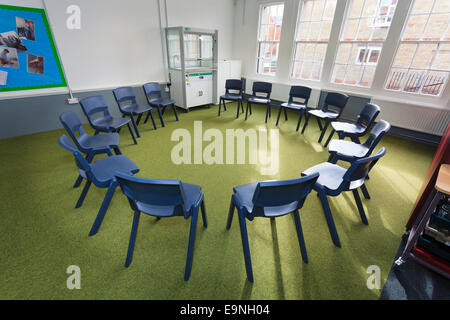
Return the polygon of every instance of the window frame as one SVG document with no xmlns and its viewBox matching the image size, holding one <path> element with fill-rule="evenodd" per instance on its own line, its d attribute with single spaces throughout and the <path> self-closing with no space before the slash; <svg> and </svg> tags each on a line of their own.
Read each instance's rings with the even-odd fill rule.
<svg viewBox="0 0 450 320">
<path fill-rule="evenodd" d="M 439 51 L 440 44 L 450 44 L 450 39 L 445 40 L 445 35 L 450 32 L 450 17 L 447 24 L 447 26 L 440 40 L 422 40 L 433 12 L 434 7 L 437 1 L 433 0 L 433 4 L 428 13 L 412 13 L 415 4 L 415 0 L 411 4 L 406 18 L 403 23 L 403 27 L 398 40 L 396 49 L 391 61 L 382 89 L 387 92 L 401 94 L 411 97 L 412 96 L 438 99 L 442 98 L 448 88 L 450 80 L 450 70 L 442 70 L 432 68 L 433 63 Z M 396 69 L 405 70 L 407 75 L 412 70 L 422 71 L 425 74 L 432 72 L 440 72 L 448 74 L 444 83 L 443 83 L 439 94 L 437 95 L 422 93 L 423 85 L 422 83 L 418 92 L 404 91 L 405 84 L 402 84 L 402 88 L 400 90 L 388 89 L 387 87 L 389 82 L 392 81 L 391 76 L 392 71 Z M 415 40 L 403 40 L 403 36 L 408 26 L 408 23 L 412 15 L 417 16 L 428 16 L 423 28 L 421 35 L 421 39 Z M 416 55 L 420 44 L 437 44 L 433 57 L 430 61 L 428 67 L 422 68 L 412 67 Z M 416 48 L 409 64 L 407 67 L 395 67 L 394 64 L 396 60 L 398 52 L 402 44 L 415 44 Z M 450 11 L 434 13 L 436 14 L 447 14 L 450 16 Z"/>
<path fill-rule="evenodd" d="M 259 76 L 264 76 L 275 77 L 278 72 L 278 64 L 279 52 L 281 41 L 281 35 L 283 27 L 284 16 L 285 2 L 283 1 L 277 1 L 273 2 L 264 2 L 259 5 L 259 15 L 257 28 L 256 51 L 256 57 L 255 74 Z M 280 39 L 279 41 L 275 40 L 260 40 L 261 32 L 263 7 L 277 6 L 279 5 L 283 5 L 283 18 L 280 27 L 281 28 Z M 259 56 L 260 48 L 261 43 L 268 43 L 266 44 L 277 43 L 278 45 L 278 49 L 276 63 L 277 69 L 275 73 L 268 73 L 260 72 L 259 69 L 260 60 L 266 60 Z M 269 60 L 273 62 L 273 59 Z"/>
<path fill-rule="evenodd" d="M 398 1 L 395 6 L 395 10 L 393 11 L 392 18 L 389 24 L 377 25 L 374 23 L 379 13 L 381 0 L 377 0 L 377 12 L 376 12 L 372 22 L 369 27 L 383 27 L 388 28 L 385 39 L 383 40 L 372 39 L 366 40 L 356 40 L 360 28 L 361 20 L 368 18 L 360 14 L 357 18 L 349 18 L 353 3 L 353 0 L 351 0 L 346 3 L 345 13 L 340 28 L 339 36 L 337 40 L 336 48 L 331 67 L 328 83 L 333 86 L 350 88 L 347 90 L 353 90 L 351 88 L 358 90 L 372 90 L 375 80 L 380 61 L 382 60 L 384 50 L 384 46 L 392 29 L 391 28 L 398 5 Z M 336 60 L 338 56 L 340 48 L 342 44 L 359 45 L 363 45 L 367 49 L 380 45 L 381 46 L 377 63 L 356 63 L 359 55 L 360 49 L 358 49 L 358 54 L 354 63 L 352 63 L 350 58 L 351 52 L 346 63 L 337 63 Z M 366 66 L 374 69 L 374 73 L 369 86 L 365 86 L 356 84 L 351 84 L 345 83 L 347 72 L 349 66 L 359 66 L 362 68 Z M 347 22 L 350 20 L 358 20 L 358 24 L 355 35 L 355 40 L 344 40 L 344 34 L 346 30 Z M 334 79 L 336 65 L 347 66 L 346 72 L 341 82 L 335 82 Z M 364 11 L 366 0 L 364 0 L 361 9 L 361 13 Z M 363 71 L 361 74 L 360 83 L 363 78 Z"/>
<path fill-rule="evenodd" d="M 338 5 L 339 1 L 335 0 L 335 6 L 333 16 L 330 20 L 323 20 L 323 13 L 322 15 L 322 20 L 306 21 L 310 23 L 313 22 L 321 22 L 321 31 L 320 29 L 318 40 L 305 40 L 307 41 L 297 40 L 300 31 L 299 27 L 299 23 L 300 25 L 304 6 L 307 0 L 299 0 L 299 4 L 297 12 L 297 17 L 295 27 L 294 36 L 293 47 L 290 66 L 289 73 L 289 80 L 294 81 L 311 81 L 317 83 L 323 81 L 324 73 L 324 67 L 330 43 L 330 38 L 332 30 L 332 26 L 335 18 L 336 9 Z M 296 62 L 305 62 L 305 59 L 300 60 L 296 60 L 297 46 L 302 43 L 306 45 L 309 44 L 316 44 L 315 53 L 317 49 L 317 45 L 324 44 L 326 45 L 326 49 L 324 55 L 320 68 L 320 74 L 319 79 L 314 79 L 312 78 L 306 79 L 299 77 L 294 77 L 294 70 Z M 322 23 L 324 21 L 328 21 L 331 23 L 330 34 L 328 37 L 328 40 L 321 40 L 320 37 L 323 26 Z M 315 60 L 306 60 L 312 63 L 318 62 Z M 327 0 L 325 0 L 325 7 L 327 3 Z M 313 70 L 311 70 L 312 75 Z"/>
</svg>

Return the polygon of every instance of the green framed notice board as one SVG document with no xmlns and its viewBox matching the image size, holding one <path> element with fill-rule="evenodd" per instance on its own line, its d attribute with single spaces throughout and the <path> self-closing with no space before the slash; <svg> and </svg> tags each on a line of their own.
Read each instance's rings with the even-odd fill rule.
<svg viewBox="0 0 450 320">
<path fill-rule="evenodd" d="M 0 5 L 0 92 L 62 87 L 66 87 L 67 85 L 63 70 L 60 62 L 46 14 L 44 9 Z"/>
</svg>

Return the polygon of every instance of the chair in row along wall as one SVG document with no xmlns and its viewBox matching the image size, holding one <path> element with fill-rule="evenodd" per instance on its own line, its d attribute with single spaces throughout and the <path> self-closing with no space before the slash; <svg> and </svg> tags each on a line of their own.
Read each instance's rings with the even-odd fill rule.
<svg viewBox="0 0 450 320">
<path fill-rule="evenodd" d="M 139 105 L 137 102 L 136 96 L 132 87 L 120 87 L 112 91 L 123 118 L 115 118 L 110 114 L 107 102 L 103 96 L 92 96 L 81 100 L 80 105 L 90 124 L 95 131 L 95 134 L 102 132 L 110 133 L 113 132 L 120 132 L 122 127 L 127 126 L 129 130 L 134 143 L 137 144 L 136 136 L 138 138 L 141 136 L 138 127 L 144 114 L 147 113 L 144 123 L 146 123 L 150 117 L 155 131 L 157 128 L 153 115 L 153 108 L 157 108 L 162 127 L 165 126 L 163 115 L 167 107 L 172 107 L 177 121 L 179 120 L 175 105 L 175 101 L 169 99 L 163 98 L 159 83 L 146 83 L 143 87 L 146 98 L 149 105 L 145 106 Z M 134 133 L 131 127 L 130 121 L 134 129 Z"/>
</svg>

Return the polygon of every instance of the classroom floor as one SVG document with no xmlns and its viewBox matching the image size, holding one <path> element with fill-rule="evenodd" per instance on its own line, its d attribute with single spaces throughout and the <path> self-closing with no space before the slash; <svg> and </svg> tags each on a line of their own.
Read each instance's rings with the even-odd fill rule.
<svg viewBox="0 0 450 320">
<path fill-rule="evenodd" d="M 179 111 L 180 121 L 176 122 L 171 111 L 166 112 L 166 128 L 161 128 L 157 118 L 158 129 L 154 131 L 150 123 L 140 125 L 142 136 L 134 146 L 128 131 L 124 129 L 120 135 L 122 152 L 140 167 L 139 177 L 174 179 L 201 185 L 204 193 L 209 226 L 205 230 L 199 220 L 191 278 L 186 283 L 183 279 L 190 223 L 181 217 L 158 220 L 145 214 L 141 217 L 132 264 L 127 270 L 124 265 L 132 221 L 132 212 L 124 195 L 117 190 L 98 234 L 90 238 L 88 234 L 106 191 L 92 187 L 82 207 L 74 209 L 81 190 L 71 188 L 77 176 L 73 155 L 58 146 L 57 141 L 63 129 L 0 141 L 2 169 L 0 173 L 1 199 L 0 247 L 2 254 L 0 261 L 0 299 L 378 299 L 382 289 L 368 289 L 368 266 L 377 265 L 381 270 L 381 288 L 386 281 L 404 231 L 404 227 L 435 151 L 433 147 L 386 136 L 379 145 L 387 147 L 387 153 L 372 171 L 367 186 L 373 199 L 363 201 L 369 222 L 368 227 L 362 224 L 351 192 L 329 200 L 342 245 L 340 249 L 333 245 L 319 200 L 313 191 L 300 213 L 310 264 L 302 262 L 292 214 L 272 220 L 259 218 L 247 223 L 255 282 L 250 284 L 246 277 L 239 226 L 236 219 L 228 232 L 225 228 L 233 186 L 264 180 L 297 178 L 303 170 L 327 160 L 328 152 L 317 141 L 320 132 L 315 121 L 311 121 L 303 136 L 295 131 L 298 115 L 289 113 L 289 121 L 279 120 L 280 172 L 271 176 L 262 176 L 259 165 L 174 165 L 171 159 L 171 150 L 177 143 L 170 140 L 173 130 L 186 127 L 193 134 L 194 120 L 202 121 L 203 130 L 216 127 L 225 135 L 225 129 L 275 128 L 277 109 L 268 124 L 264 125 L 265 107 L 255 106 L 251 117 L 245 123 L 243 115 L 236 121 L 236 105 L 229 105 L 228 111 L 217 117 L 217 107 L 192 109 L 189 113 Z M 65 270 L 73 264 L 81 268 L 81 290 L 69 290 L 66 286 L 68 275 Z"/>
</svg>

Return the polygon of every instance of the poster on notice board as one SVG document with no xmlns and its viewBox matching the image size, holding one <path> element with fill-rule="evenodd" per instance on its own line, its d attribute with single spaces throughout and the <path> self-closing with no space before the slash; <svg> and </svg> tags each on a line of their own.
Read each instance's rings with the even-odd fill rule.
<svg viewBox="0 0 450 320">
<path fill-rule="evenodd" d="M 0 5 L 0 92 L 62 87 L 67 86 L 66 82 L 45 12 L 45 10 L 41 9 L 14 6 Z"/>
</svg>

